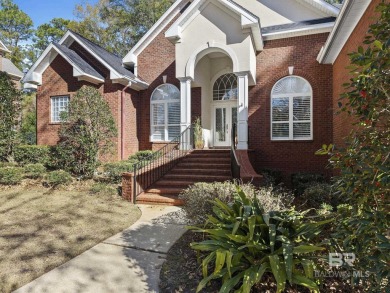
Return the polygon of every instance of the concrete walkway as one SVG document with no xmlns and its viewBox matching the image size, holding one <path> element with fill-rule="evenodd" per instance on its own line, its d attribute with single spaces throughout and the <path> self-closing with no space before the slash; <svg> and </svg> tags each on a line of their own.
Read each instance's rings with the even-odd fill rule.
<svg viewBox="0 0 390 293">
<path fill-rule="evenodd" d="M 141 218 L 129 228 L 97 245 L 66 263 L 45 274 L 14 292 L 21 293 L 33 292 L 42 293 L 46 292 L 55 293 L 69 292 L 74 293 L 81 292 L 85 293 L 112 292 L 132 292 L 136 293 L 149 292 L 158 292 L 158 287 L 160 270 L 169 249 L 185 231 L 184 220 L 176 216 L 181 210 L 177 207 L 140 205 L 142 214 Z"/>
</svg>

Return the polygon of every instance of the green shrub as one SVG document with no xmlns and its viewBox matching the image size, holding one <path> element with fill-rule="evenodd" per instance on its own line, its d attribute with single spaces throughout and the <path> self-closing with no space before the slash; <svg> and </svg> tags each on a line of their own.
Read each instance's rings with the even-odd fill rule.
<svg viewBox="0 0 390 293">
<path fill-rule="evenodd" d="M 98 195 L 111 196 L 118 195 L 118 189 L 111 185 L 99 182 L 100 183 L 96 183 L 91 186 L 90 190 L 89 190 L 92 195 Z"/>
<path fill-rule="evenodd" d="M 299 196 L 303 194 L 303 193 L 307 188 L 315 183 L 321 183 L 325 181 L 324 176 L 321 174 L 307 173 L 297 173 L 292 175 L 292 187 L 294 191 L 295 195 Z"/>
<path fill-rule="evenodd" d="M 49 163 L 50 159 L 50 150 L 48 146 L 34 145 L 19 145 L 14 148 L 14 160 L 22 165 L 31 164 L 35 164 L 40 163 L 38 164 L 46 165 Z"/>
<path fill-rule="evenodd" d="M 202 260 L 203 275 L 204 279 L 198 285 L 197 292 L 201 291 L 212 279 L 222 279 L 222 286 L 219 292 L 231 292 L 235 287 L 240 292 L 248 292 L 257 283 L 261 282 L 264 274 L 268 273 L 274 276 L 277 284 L 277 292 L 282 292 L 285 288 L 287 283 L 304 286 L 315 292 L 319 292 L 319 288 L 315 282 L 313 274 L 316 267 L 316 256 L 312 254 L 325 248 L 314 245 L 314 239 L 321 231 L 321 225 L 328 223 L 330 220 L 319 222 L 310 221 L 301 213 L 294 210 L 265 212 L 258 198 L 249 196 L 239 189 L 236 194 L 232 203 L 228 205 L 216 198 L 213 205 L 213 215 L 208 218 L 208 229 L 194 227 L 190 227 L 191 230 L 205 234 L 206 240 L 199 243 L 192 243 L 191 247 L 196 250 L 209 253 Z M 210 266 L 212 269 L 209 274 Z"/>
<path fill-rule="evenodd" d="M 0 162 L 0 168 L 9 167 L 18 167 L 18 164 L 14 162 Z"/>
<path fill-rule="evenodd" d="M 107 178 L 110 183 L 119 183 L 121 182 L 122 174 L 126 172 L 132 172 L 133 170 L 133 165 L 135 165 L 131 162 L 125 161 L 120 161 L 118 162 L 108 163 L 103 166 L 104 172 L 104 174 Z"/>
<path fill-rule="evenodd" d="M 5 168 L 0 168 L 0 184 L 9 185 L 14 185 L 18 184 L 22 181 L 24 172 L 23 168 L 19 167 L 3 167 Z"/>
<path fill-rule="evenodd" d="M 25 175 L 25 177 L 28 178 L 34 179 L 41 178 L 43 177 L 46 171 L 46 169 L 44 165 L 40 164 L 29 164 L 24 167 Z"/>
<path fill-rule="evenodd" d="M 180 193 L 178 197 L 184 201 L 183 209 L 186 213 L 188 219 L 194 224 L 203 223 L 212 212 L 212 206 L 210 202 L 217 198 L 226 203 L 232 202 L 234 192 L 235 194 L 237 188 L 235 184 L 229 181 L 225 182 L 203 183 L 205 182 L 196 183 Z M 257 190 L 252 184 L 242 184 L 241 187 L 246 193 L 252 197 L 256 196 L 259 199 L 263 206 L 267 211 L 272 210 L 282 210 L 289 207 L 293 199 L 291 195 L 286 192 L 270 187 L 263 187 Z"/>
<path fill-rule="evenodd" d="M 60 185 L 67 185 L 71 183 L 73 179 L 71 175 L 67 172 L 62 170 L 58 170 L 50 172 L 45 176 L 45 182 L 48 186 L 52 187 L 56 187 Z"/>
<path fill-rule="evenodd" d="M 338 193 L 332 192 L 332 185 L 325 183 L 313 183 L 306 188 L 300 198 L 306 201 L 306 207 L 311 208 L 320 209 L 322 202 L 331 206 L 335 209 L 339 204 L 343 203 L 343 202 Z"/>
<path fill-rule="evenodd" d="M 281 182 L 282 184 L 282 172 L 277 170 L 266 169 L 262 169 L 261 172 L 264 178 L 264 182 L 266 186 L 271 185 L 279 185 Z"/>
<path fill-rule="evenodd" d="M 129 161 L 133 162 L 134 161 L 150 160 L 156 157 L 157 153 L 151 150 L 143 150 L 145 151 L 141 151 L 137 152 L 129 157 Z"/>
</svg>

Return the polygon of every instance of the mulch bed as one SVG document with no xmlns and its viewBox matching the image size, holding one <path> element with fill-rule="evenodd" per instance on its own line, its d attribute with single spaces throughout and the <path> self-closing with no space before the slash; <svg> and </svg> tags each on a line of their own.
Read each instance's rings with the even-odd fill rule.
<svg viewBox="0 0 390 293">
<path fill-rule="evenodd" d="M 201 234 L 188 231 L 172 246 L 168 253 L 167 258 L 161 269 L 160 278 L 160 293 L 181 293 L 179 292 L 189 293 L 195 292 L 199 282 L 202 280 L 202 274 L 201 265 L 198 261 L 196 252 L 189 247 L 190 242 L 198 242 L 203 240 L 203 235 Z M 325 279 L 324 283 L 321 288 L 321 292 L 342 293 L 358 293 L 363 291 L 356 288 L 351 288 L 345 281 L 336 279 Z M 253 293 L 271 293 L 276 292 L 276 283 L 271 275 L 267 275 L 263 277 L 263 282 L 255 286 L 252 290 Z M 218 292 L 221 285 L 220 281 L 215 281 L 201 291 L 205 293 L 211 293 Z M 283 292 L 288 293 L 309 293 L 309 290 L 300 286 L 290 286 Z"/>
</svg>

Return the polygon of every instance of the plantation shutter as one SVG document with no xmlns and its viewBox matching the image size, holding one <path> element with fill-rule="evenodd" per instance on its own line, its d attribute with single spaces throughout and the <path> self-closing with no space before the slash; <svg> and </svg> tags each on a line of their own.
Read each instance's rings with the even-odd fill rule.
<svg viewBox="0 0 390 293">
<path fill-rule="evenodd" d="M 169 84 L 163 84 L 155 89 L 152 95 L 151 100 L 151 141 L 170 141 L 176 137 L 180 135 L 180 93 L 178 89 L 173 85 Z"/>
<path fill-rule="evenodd" d="M 295 76 L 288 76 L 278 81 L 273 88 L 271 95 L 271 139 L 276 140 L 301 140 L 312 139 L 312 90 L 310 84 L 305 79 Z"/>
<path fill-rule="evenodd" d="M 311 137 L 311 99 L 310 95 L 305 97 L 293 97 L 293 116 L 294 120 L 293 125 L 293 135 L 294 139 L 298 139 L 309 138 Z"/>
</svg>

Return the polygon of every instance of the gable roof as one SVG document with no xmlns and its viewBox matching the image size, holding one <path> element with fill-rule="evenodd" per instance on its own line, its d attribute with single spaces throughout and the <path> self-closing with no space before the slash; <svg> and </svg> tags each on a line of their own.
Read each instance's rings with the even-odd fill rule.
<svg viewBox="0 0 390 293">
<path fill-rule="evenodd" d="M 53 46 L 55 46 L 66 60 L 77 68 L 81 71 L 88 75 L 95 77 L 99 80 L 104 81 L 104 77 L 98 72 L 96 70 L 74 51 L 65 46 L 55 43 L 53 43 Z"/>
<path fill-rule="evenodd" d="M 127 86 L 136 90 L 146 89 L 149 85 L 137 77 L 128 69 L 123 67 L 121 58 L 109 52 L 103 48 L 80 35 L 72 31 L 68 30 L 58 44 L 50 44 L 30 69 L 24 78 L 24 82 L 40 85 L 42 82 L 42 74 L 59 53 L 73 68 L 73 76 L 77 77 L 80 80 L 86 80 L 93 83 L 104 83 L 105 78 L 75 51 L 68 48 L 75 42 L 78 44 L 91 55 L 100 63 L 109 70 L 110 74 L 109 78 L 114 82 Z"/>
<path fill-rule="evenodd" d="M 219 3 L 240 17 L 241 25 L 242 29 L 250 29 L 252 34 L 256 51 L 259 51 L 263 49 L 263 42 L 260 27 L 260 21 L 258 17 L 254 14 L 242 6 L 238 4 L 232 0 L 218 0 Z M 181 34 L 184 26 L 197 16 L 204 8 L 203 4 L 206 4 L 210 2 L 210 0 L 194 0 L 192 3 L 182 14 L 170 27 L 165 33 L 165 37 L 176 42 L 181 39 Z"/>
<path fill-rule="evenodd" d="M 317 60 L 318 62 L 326 64 L 333 64 L 358 23 L 371 2 L 371 0 L 361 0 L 357 1 L 351 0 L 345 0 L 343 4 L 339 15 L 336 20 L 336 22 L 325 44 L 318 55 Z"/>
<path fill-rule="evenodd" d="M 66 46 L 69 46 L 75 41 L 80 45 L 97 60 L 108 69 L 110 70 L 110 79 L 116 82 L 127 86 L 128 85 L 132 88 L 138 90 L 145 89 L 149 86 L 146 82 L 141 79 L 137 77 L 129 70 L 123 67 L 121 58 L 109 52 L 100 46 L 94 43 L 75 32 L 68 30 L 62 38 L 59 43 Z"/>
<path fill-rule="evenodd" d="M 123 63 L 127 65 L 136 64 L 138 55 L 152 42 L 154 38 L 162 32 L 167 25 L 173 21 L 175 17 L 181 13 L 184 13 L 196 1 L 182 0 L 176 0 L 173 4 L 150 29 L 137 43 L 123 59 Z M 300 3 L 322 13 L 323 17 L 334 17 L 338 15 L 339 9 L 323 0 L 294 0 Z M 321 24 L 311 25 L 307 27 L 300 27 L 299 35 L 304 35 L 307 30 L 307 34 L 318 33 L 331 31 L 331 27 L 334 23 L 328 23 L 326 24 Z M 228 2 L 235 5 L 236 7 L 246 11 L 247 14 L 256 15 L 235 1 L 231 0 L 219 0 L 223 2 Z M 296 30 L 291 34 L 277 34 L 280 33 L 275 31 L 270 34 L 276 33 L 273 38 L 282 38 L 297 35 Z M 269 39 L 272 37 L 268 36 L 264 39 Z M 244 0 L 247 1 L 257 1 L 255 0 Z M 258 23 L 261 25 L 261 18 Z M 135 75 L 137 70 L 135 65 Z M 281 3 L 283 1 L 276 1 Z M 261 32 L 259 32 L 260 36 Z"/>
<path fill-rule="evenodd" d="M 0 51 L 1 51 L 5 52 L 10 53 L 10 51 L 8 49 L 0 39 Z"/>
<path fill-rule="evenodd" d="M 17 68 L 9 59 L 2 57 L 1 59 L 0 57 L 0 62 L 2 63 L 0 66 L 0 70 L 5 72 L 12 76 L 13 76 L 19 79 L 20 80 L 23 76 L 23 75 L 22 71 Z"/>
<path fill-rule="evenodd" d="M 51 43 L 45 50 L 33 65 L 30 69 L 25 76 L 23 80 L 24 83 L 30 83 L 36 85 L 42 85 L 42 75 L 43 73 L 55 58 L 59 55 L 65 59 L 73 68 L 73 76 L 78 78 L 80 80 L 85 80 L 97 84 L 104 82 L 104 78 L 94 69 L 87 63 L 75 52 L 64 46 L 55 43 Z"/>
</svg>

